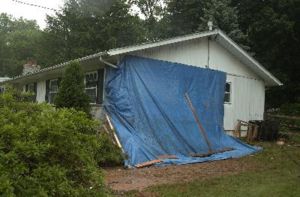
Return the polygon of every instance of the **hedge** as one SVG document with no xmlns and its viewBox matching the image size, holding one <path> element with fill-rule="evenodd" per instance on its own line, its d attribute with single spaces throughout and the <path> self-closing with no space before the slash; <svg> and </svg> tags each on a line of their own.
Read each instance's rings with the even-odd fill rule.
<svg viewBox="0 0 300 197">
<path fill-rule="evenodd" d="M 0 196 L 101 196 L 105 195 L 105 189 L 103 185 L 103 176 L 96 159 L 100 157 L 103 152 L 99 147 L 106 147 L 96 135 L 96 131 L 99 126 L 97 122 L 88 118 L 84 112 L 79 112 L 73 109 L 56 109 L 52 106 L 47 104 L 38 104 L 25 101 L 19 94 L 9 92 L 0 95 Z"/>
</svg>

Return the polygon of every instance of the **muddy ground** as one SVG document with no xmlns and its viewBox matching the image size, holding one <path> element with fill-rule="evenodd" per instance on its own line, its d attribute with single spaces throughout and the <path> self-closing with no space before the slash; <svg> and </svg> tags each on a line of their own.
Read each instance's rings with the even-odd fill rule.
<svg viewBox="0 0 300 197">
<path fill-rule="evenodd" d="M 180 165 L 175 165 L 163 167 L 150 167 L 138 169 L 123 169 L 122 167 L 116 168 L 105 168 L 105 184 L 111 189 L 115 192 L 120 194 L 133 190 L 142 191 L 148 187 L 156 185 L 177 183 L 188 182 L 197 179 L 206 179 L 214 177 L 232 174 L 236 174 L 245 171 L 250 170 L 255 168 L 252 163 L 251 165 L 243 159 L 229 159 L 231 160 L 226 160 L 210 162 L 194 164 Z"/>
</svg>

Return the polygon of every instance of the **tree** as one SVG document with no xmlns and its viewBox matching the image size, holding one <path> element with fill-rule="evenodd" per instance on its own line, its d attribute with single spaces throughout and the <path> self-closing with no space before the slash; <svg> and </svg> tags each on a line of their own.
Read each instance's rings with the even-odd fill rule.
<svg viewBox="0 0 300 197">
<path fill-rule="evenodd" d="M 204 1 L 194 0 L 187 1 L 181 0 L 168 0 L 167 5 L 169 23 L 171 27 L 170 30 L 171 30 L 170 35 L 180 35 L 190 33 L 197 31 L 201 31 L 208 30 L 207 23 L 209 20 L 213 21 L 215 27 L 221 29 L 227 33 L 234 40 L 240 42 L 245 38 L 242 32 L 239 28 L 237 11 L 235 7 L 231 6 L 231 0 L 202 0 Z"/>
<path fill-rule="evenodd" d="M 29 59 L 41 59 L 41 42 L 42 33 L 35 21 L 26 20 L 22 18 L 16 19 L 6 14 L 1 13 L 0 16 L 0 76 L 13 76 L 21 74 L 22 69 L 22 65 Z"/>
<path fill-rule="evenodd" d="M 300 0 L 281 0 L 259 1 L 243 0 L 245 1 L 233 1 L 234 5 L 239 9 L 239 22 L 243 31 L 247 32 L 250 46 L 255 53 L 255 57 L 277 77 L 284 83 L 284 86 L 279 88 L 277 87 L 268 89 L 266 96 L 266 103 L 268 107 L 278 107 L 285 103 L 293 103 L 300 102 L 300 55 L 300 17 L 299 13 L 300 9 Z"/>
<path fill-rule="evenodd" d="M 136 15 L 131 15 L 130 13 L 131 5 L 126 3 L 126 1 L 122 0 L 116 0 L 116 2 L 110 7 L 109 11 L 104 14 L 101 21 L 102 26 L 96 26 L 99 33 L 98 37 L 102 44 L 102 46 L 105 50 L 110 48 L 121 47 L 135 44 L 140 43 L 146 41 L 146 30 L 141 19 Z M 102 29 L 98 29 L 99 27 Z"/>
<path fill-rule="evenodd" d="M 64 76 L 61 82 L 61 86 L 60 87 L 57 95 L 54 100 L 54 104 L 59 108 L 73 108 L 77 110 L 83 111 L 89 114 L 90 110 L 89 99 L 88 95 L 85 92 L 84 78 L 84 74 L 80 65 L 79 62 L 71 62 L 67 67 L 65 71 Z"/>
<path fill-rule="evenodd" d="M 164 24 L 162 20 L 164 13 L 164 1 L 160 0 L 130 0 L 129 2 L 133 5 L 137 6 L 139 9 L 140 14 L 143 16 L 145 25 L 147 30 L 147 39 L 150 40 L 154 40 L 160 37 L 161 34 L 163 30 L 161 27 Z"/>
<path fill-rule="evenodd" d="M 119 47 L 145 41 L 145 29 L 143 26 L 142 21 L 138 16 L 130 14 L 130 5 L 124 0 L 105 1 L 81 0 L 68 0 L 65 5 L 61 13 L 56 13 L 56 16 L 47 16 L 47 27 L 45 30 L 45 44 L 46 50 L 49 55 L 53 64 L 83 56 L 93 53 L 106 50 L 110 48 Z"/>
<path fill-rule="evenodd" d="M 238 13 L 236 7 L 230 6 L 231 0 L 211 0 L 205 2 L 203 11 L 203 15 L 201 18 L 201 22 L 199 25 L 198 30 L 202 31 L 207 30 L 207 23 L 208 21 L 212 21 L 215 28 L 218 28 L 226 32 L 228 35 L 230 37 L 237 42 L 241 43 L 241 42 L 245 41 L 245 36 L 241 30 L 240 29 L 238 22 Z"/>
</svg>

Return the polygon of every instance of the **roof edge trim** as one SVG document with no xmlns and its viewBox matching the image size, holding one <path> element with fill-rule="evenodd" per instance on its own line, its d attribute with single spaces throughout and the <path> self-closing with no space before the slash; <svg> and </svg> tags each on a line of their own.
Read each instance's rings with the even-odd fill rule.
<svg viewBox="0 0 300 197">
<path fill-rule="evenodd" d="M 247 52 L 243 49 L 235 42 L 222 31 L 221 30 L 217 30 L 219 35 L 223 37 L 227 42 L 235 48 L 244 56 L 248 59 L 249 59 L 252 64 L 253 64 L 258 68 L 271 79 L 279 86 L 282 86 L 283 84 L 282 82 L 273 75 L 266 69 L 253 57 Z"/>
</svg>

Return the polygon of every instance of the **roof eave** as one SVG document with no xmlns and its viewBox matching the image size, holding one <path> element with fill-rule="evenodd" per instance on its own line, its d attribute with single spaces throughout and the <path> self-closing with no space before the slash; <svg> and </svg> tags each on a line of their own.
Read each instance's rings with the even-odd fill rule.
<svg viewBox="0 0 300 197">
<path fill-rule="evenodd" d="M 218 33 L 218 30 L 214 30 L 212 31 L 208 31 L 201 33 L 197 33 L 184 36 L 180 36 L 173 38 L 160 41 L 156 42 L 140 44 L 141 45 L 136 45 L 128 47 L 125 47 L 108 50 L 107 53 L 109 56 L 113 56 L 118 55 L 125 54 L 137 51 L 149 49 L 167 45 L 195 39 L 198 39 L 204 37 L 215 35 Z"/>
<path fill-rule="evenodd" d="M 90 55 L 80 58 L 79 58 L 65 62 L 49 67 L 41 69 L 41 70 L 31 73 L 30 73 L 26 75 L 21 75 L 17 76 L 5 81 L 1 82 L 0 81 L 0 85 L 6 84 L 7 83 L 16 82 L 21 79 L 24 79 L 29 78 L 33 76 L 41 74 L 45 72 L 51 71 L 52 70 L 61 69 L 65 67 L 67 65 L 74 61 L 82 62 L 90 60 L 95 58 L 99 58 L 100 56 L 105 55 L 107 54 L 105 50 L 104 52 L 101 52 Z"/>
<path fill-rule="evenodd" d="M 236 53 L 240 58 L 244 59 L 244 63 L 253 69 L 265 82 L 266 86 L 279 86 L 284 85 L 279 80 L 268 71 L 257 61 L 224 33 L 221 30 L 217 29 L 216 30 L 182 36 L 177 37 L 156 42 L 148 43 L 126 47 L 118 48 L 94 54 L 73 60 L 62 63 L 51 67 L 45 68 L 37 72 L 29 74 L 24 76 L 25 75 L 18 76 L 10 80 L 4 82 L 0 82 L 0 84 L 17 81 L 19 79 L 25 79 L 38 74 L 61 68 L 73 61 L 77 61 L 82 62 L 93 59 L 98 58 L 101 56 L 115 56 L 129 53 L 133 52 L 162 46 L 177 43 L 205 37 L 209 36 L 216 35 L 220 36 L 224 40 L 226 44 L 222 43 L 228 46 L 230 50 Z"/>
</svg>

